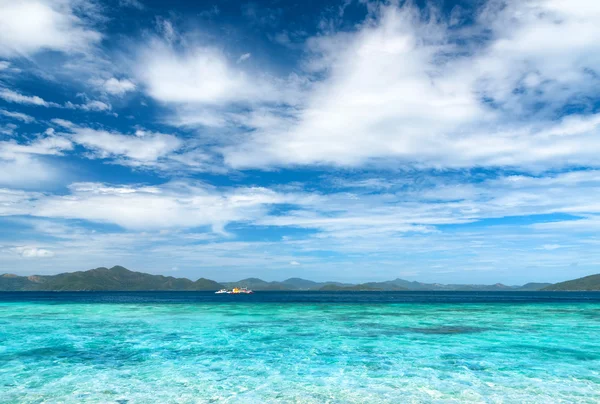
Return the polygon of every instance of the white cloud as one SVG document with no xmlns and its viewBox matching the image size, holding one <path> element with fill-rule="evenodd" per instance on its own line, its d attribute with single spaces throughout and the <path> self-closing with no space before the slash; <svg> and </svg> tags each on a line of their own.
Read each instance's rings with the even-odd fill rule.
<svg viewBox="0 0 600 404">
<path fill-rule="evenodd" d="M 21 257 L 28 258 L 52 258 L 55 254 L 51 251 L 45 249 L 34 247 L 26 246 L 14 247 L 13 251 L 20 255 Z"/>
<path fill-rule="evenodd" d="M 16 119 L 26 123 L 30 123 L 34 121 L 36 119 L 29 115 L 23 113 L 4 110 L 0 108 L 0 114 L 10 118 Z"/>
<path fill-rule="evenodd" d="M 58 126 L 68 129 L 70 129 L 78 126 L 73 123 L 73 122 L 66 120 L 58 118 L 55 118 L 50 121 Z"/>
<path fill-rule="evenodd" d="M 157 186 L 116 186 L 93 183 L 79 183 L 71 186 L 71 194 L 64 196 L 34 195 L 29 203 L 19 202 L 18 206 L 5 205 L 14 214 L 14 209 L 24 208 L 21 214 L 31 214 L 44 217 L 75 218 L 115 223 L 127 228 L 186 228 L 206 225 L 221 228 L 227 223 L 238 221 L 260 225 L 314 229 L 320 231 L 316 237 L 363 240 L 397 236 L 407 232 L 424 234 L 439 233 L 438 225 L 467 223 L 484 219 L 559 213 L 579 215 L 600 214 L 600 205 L 595 197 L 600 190 L 600 174 L 596 171 L 560 174 L 550 177 L 503 177 L 472 185 L 469 192 L 456 193 L 452 199 L 447 197 L 456 187 L 446 183 L 398 194 L 392 192 L 380 194 L 342 192 L 325 195 L 300 192 L 278 192 L 265 188 L 249 187 L 219 189 L 201 184 L 175 182 Z M 272 215 L 266 207 L 278 204 L 292 205 L 295 209 Z"/>
<path fill-rule="evenodd" d="M 0 126 L 0 134 L 6 135 L 9 136 L 13 136 L 15 132 L 15 131 L 18 127 L 17 125 L 13 124 L 5 124 L 7 125 Z"/>
<path fill-rule="evenodd" d="M 0 91 L 0 98 L 1 98 L 8 102 L 29 105 L 34 105 L 47 107 L 54 106 L 58 106 L 58 104 L 52 102 L 48 102 L 38 96 L 27 96 L 5 88 L 1 88 Z"/>
<path fill-rule="evenodd" d="M 3 99 L 8 102 L 26 105 L 61 108 L 74 109 L 85 111 L 94 111 L 99 112 L 103 111 L 107 112 L 112 110 L 112 106 L 108 103 L 97 100 L 88 100 L 86 96 L 86 102 L 82 104 L 75 104 L 70 101 L 68 101 L 63 105 L 53 102 L 49 102 L 38 96 L 27 96 L 9 89 L 4 88 L 0 88 L 0 99 Z M 25 114 L 0 110 L 0 114 L 22 120 L 25 122 L 32 122 L 33 118 Z"/>
<path fill-rule="evenodd" d="M 223 233 L 225 224 L 235 221 L 244 222 L 265 214 L 266 207 L 273 204 L 291 202 L 302 202 L 301 196 L 279 194 L 269 189 L 254 187 L 246 187 L 219 191 L 206 185 L 180 182 L 173 182 L 158 186 L 114 186 L 96 183 L 77 183 L 70 186 L 71 194 L 63 196 L 31 194 L 29 201 L 24 204 L 21 198 L 13 204 L 9 202 L 0 205 L 0 215 L 21 213 L 40 217 L 85 219 L 90 221 L 113 223 L 128 229 L 170 229 L 209 226 L 217 233 Z"/>
<path fill-rule="evenodd" d="M 65 108 L 72 109 L 79 109 L 85 111 L 109 111 L 113 108 L 111 105 L 101 101 L 95 100 L 89 100 L 82 104 L 75 104 L 69 101 L 65 104 Z"/>
<path fill-rule="evenodd" d="M 113 95 L 121 96 L 128 92 L 135 90 L 136 86 L 132 81 L 125 79 L 120 80 L 113 77 L 107 80 L 103 83 L 103 87 L 106 92 Z"/>
<path fill-rule="evenodd" d="M 28 143 L 22 144 L 15 141 L 4 141 L 0 142 L 0 158 L 10 159 L 18 155 L 25 155 L 29 154 L 38 155 L 61 155 L 64 151 L 72 149 L 72 143 L 66 138 L 59 136 L 45 136 Z"/>
<path fill-rule="evenodd" d="M 53 163 L 76 144 L 86 149 L 85 157 L 110 159 L 111 163 L 155 169 L 173 177 L 181 171 L 309 165 L 408 167 L 419 173 L 419 178 L 407 178 L 412 170 L 400 170 L 381 178 L 360 178 L 354 170 L 341 180 L 331 180 L 335 192 L 309 194 L 299 185 L 269 189 L 257 187 L 217 188 L 198 183 L 176 182 L 154 186 L 75 183 L 67 194 L 0 192 L 0 215 L 33 215 L 54 220 L 76 219 L 117 225 L 130 231 L 170 230 L 169 235 L 127 234 L 118 239 L 139 247 L 137 237 L 207 241 L 206 227 L 227 238 L 226 224 L 290 227 L 308 230 L 309 236 L 291 237 L 280 243 L 231 243 L 201 247 L 184 243 L 169 251 L 170 245 L 144 245 L 145 250 L 159 255 L 177 250 L 189 257 L 217 250 L 211 257 L 229 265 L 254 265 L 268 257 L 282 267 L 311 268 L 311 261 L 300 253 L 320 250 L 372 255 L 381 263 L 410 268 L 412 257 L 428 254 L 422 266 L 444 270 L 463 263 L 469 271 L 501 267 L 509 252 L 522 265 L 564 266 L 574 261 L 598 262 L 598 254 L 578 246 L 600 230 L 598 194 L 600 190 L 600 114 L 593 113 L 600 83 L 594 73 L 600 65 L 600 8 L 595 2 L 578 0 L 572 3 L 550 0 L 490 2 L 474 20 L 474 25 L 448 28 L 439 17 L 425 19 L 410 7 L 370 5 L 368 18 L 353 31 L 335 32 L 332 26 L 307 41 L 302 62 L 288 78 L 270 75 L 268 66 L 242 62 L 251 56 L 197 40 L 201 35 L 180 35 L 170 21 L 158 20 L 163 38 L 139 44 L 128 71 L 99 64 L 100 55 L 70 60 L 65 72 L 84 72 L 76 78 L 101 90 L 101 99 L 58 104 L 0 87 L 0 97 L 6 102 L 89 111 L 112 111 L 107 94 L 119 96 L 138 89 L 152 96 L 169 116 L 158 116 L 159 121 L 192 128 L 201 125 L 203 130 L 185 137 L 150 131 L 133 134 L 90 128 L 64 120 L 52 120 L 55 132 L 29 140 L 0 142 L 0 184 L 13 188 L 42 186 L 62 175 Z M 45 49 L 85 53 L 100 37 L 85 25 L 74 2 L 65 0 L 9 2 L 0 0 L 0 12 L 34 7 L 33 21 L 43 14 L 49 38 L 24 35 L 10 42 L 0 36 L 0 57 L 28 56 Z M 500 219 L 494 227 L 478 220 L 535 215 L 555 215 L 563 221 L 522 226 Z M 483 179 L 462 167 L 513 167 L 523 174 Z M 93 240 L 125 256 L 133 251 L 98 237 Z M 1 115 L 28 123 L 34 118 L 21 113 L 0 110 Z M 432 180 L 423 169 L 458 168 Z M 74 31 L 91 33 L 60 42 L 55 35 Z M 9 23 L 8 36 L 21 32 L 23 19 Z M 285 35 L 279 42 L 299 44 L 303 35 Z M 452 233 L 442 225 L 474 223 Z M 588 167 L 588 171 L 560 172 L 564 167 Z M 578 112 L 565 117 L 564 108 L 573 106 Z M 11 136 L 17 127 L 11 124 L 2 129 Z M 290 249 L 279 255 L 274 250 L 282 245 Z M 0 61 L 0 70 L 10 69 L 10 63 Z M 201 232 L 174 235 L 181 229 Z M 263 256 L 257 248 L 273 249 Z M 97 258 L 107 251 L 98 246 Z M 562 220 L 568 214 L 581 219 Z M 568 240 L 573 233 L 586 236 Z M 33 244 L 24 239 L 16 246 Z"/>
<path fill-rule="evenodd" d="M 138 77 L 145 85 L 149 94 L 158 101 L 174 103 L 223 104 L 231 102 L 248 101 L 276 93 L 269 91 L 269 87 L 261 88 L 260 78 L 250 77 L 243 71 L 232 66 L 222 52 L 215 48 L 195 46 L 189 48 L 183 53 L 175 51 L 170 45 L 155 40 L 147 50 L 143 51 L 140 60 L 136 63 Z"/>
<path fill-rule="evenodd" d="M 243 62 L 247 60 L 251 57 L 251 53 L 244 53 L 238 58 L 237 63 L 239 63 Z"/>
<path fill-rule="evenodd" d="M 545 0 L 532 2 L 509 1 L 504 8 L 492 1 L 479 16 L 476 26 L 450 31 L 443 21 L 433 18 L 426 20 L 413 7 L 381 6 L 355 32 L 329 33 L 310 39 L 308 44 L 313 56 L 306 61 L 306 73 L 316 72 L 320 75 L 296 109 L 272 115 L 270 122 L 248 125 L 253 130 L 246 140 L 223 148 L 225 162 L 235 168 L 244 168 L 324 164 L 350 167 L 370 164 L 421 167 L 509 166 L 527 170 L 586 165 L 599 166 L 594 156 L 600 151 L 598 115 L 583 115 L 554 120 L 561 108 L 569 102 L 589 104 L 600 88 L 600 80 L 590 72 L 600 66 L 600 16 L 594 3 L 582 0 L 567 7 L 560 2 Z"/>
<path fill-rule="evenodd" d="M 115 158 L 122 157 L 141 164 L 154 162 L 178 149 L 182 146 L 182 142 L 176 136 L 159 133 L 137 131 L 135 135 L 126 135 L 119 133 L 80 127 L 72 129 L 73 133 L 71 137 L 73 141 L 93 151 L 96 158 Z"/>
<path fill-rule="evenodd" d="M 64 104 L 64 106 L 54 102 L 49 102 L 38 96 L 30 96 L 24 95 L 9 89 L 4 88 L 0 90 L 0 98 L 8 102 L 27 105 L 31 105 L 47 107 L 52 107 L 72 109 L 78 109 L 86 111 L 109 111 L 112 109 L 111 105 L 101 101 L 95 100 L 88 100 L 83 104 L 75 104 L 69 101 Z"/>
<path fill-rule="evenodd" d="M 53 165 L 41 160 L 34 156 L 26 154 L 15 154 L 8 158 L 3 157 L 0 148 L 0 186 L 5 186 L 20 189 L 42 189 L 54 184 L 63 177 L 63 173 L 60 169 Z"/>
<path fill-rule="evenodd" d="M 35 216 L 55 220 L 72 219 L 115 224 L 134 233 L 93 235 L 89 229 L 83 233 L 46 227 L 42 232 L 61 238 L 60 245 L 52 245 L 53 251 L 87 251 L 99 259 L 109 254 L 127 259 L 143 249 L 150 262 L 177 254 L 180 269 L 187 268 L 186 260 L 193 260 L 195 267 L 221 266 L 236 269 L 236 274 L 248 267 L 249 275 L 256 275 L 256 263 L 262 260 L 269 269 L 297 267 L 293 262 L 301 263 L 302 270 L 321 277 L 344 266 L 342 277 L 389 277 L 399 268 L 415 268 L 433 279 L 445 270 L 492 272 L 489 278 L 511 274 L 531 279 L 530 271 L 522 271 L 532 265 L 544 269 L 542 275 L 547 278 L 564 279 L 561 270 L 575 261 L 581 263 L 580 272 L 600 262 L 600 255 L 588 247 L 598 237 L 600 206 L 595 197 L 600 190 L 600 175 L 597 170 L 558 174 L 547 177 L 515 176 L 494 178 L 471 185 L 468 192 L 461 190 L 452 198 L 452 190 L 456 188 L 456 179 L 441 177 L 422 188 L 406 189 L 392 181 L 371 181 L 377 190 L 380 182 L 391 184 L 383 194 L 356 187 L 361 192 L 349 193 L 344 191 L 327 195 L 270 190 L 258 187 L 217 188 L 200 183 L 174 182 L 154 186 L 74 183 L 66 195 L 0 191 L 0 215 Z M 229 222 L 237 225 L 295 227 L 315 230 L 308 235 L 270 243 L 237 242 L 226 231 Z M 584 218 L 532 225 L 503 220 L 495 225 L 455 227 L 450 232 L 438 225 L 472 222 L 488 218 L 571 212 Z M 335 263 L 314 257 L 314 251 L 337 252 Z M 508 255 L 517 265 L 505 266 Z"/>
<path fill-rule="evenodd" d="M 265 216 L 257 220 L 256 224 L 263 225 L 301 228 L 318 230 L 317 239 L 343 239 L 348 241 L 348 251 L 357 247 L 361 240 L 378 240 L 393 243 L 402 233 L 429 234 L 440 233 L 439 225 L 471 223 L 486 219 L 533 215 L 566 214 L 581 216 L 600 213 L 600 204 L 595 196 L 600 190 L 600 175 L 598 171 L 581 171 L 543 177 L 523 176 L 511 176 L 492 179 L 474 184 L 463 184 L 451 179 L 445 179 L 440 183 L 424 183 L 422 187 L 417 187 L 417 182 L 411 181 L 412 189 L 405 189 L 402 181 L 396 186 L 386 180 L 389 185 L 385 192 L 381 192 L 380 181 L 370 181 L 378 192 L 374 193 L 358 188 L 359 192 L 341 192 L 322 195 L 312 203 L 278 215 Z"/>
<path fill-rule="evenodd" d="M 89 101 L 85 104 L 81 105 L 80 109 L 91 111 L 108 111 L 112 109 L 111 105 L 101 101 L 95 100 L 91 100 L 93 101 Z"/>
<path fill-rule="evenodd" d="M 223 168 L 217 164 L 213 155 L 200 144 L 196 144 L 192 141 L 183 139 L 174 135 L 137 129 L 134 134 L 126 134 L 114 131 L 110 131 L 79 126 L 72 122 L 61 119 L 52 119 L 51 122 L 61 128 L 60 136 L 86 148 L 89 152 L 83 155 L 88 158 L 112 159 L 112 163 L 129 166 L 168 172 L 172 174 L 185 171 L 198 172 L 210 171 L 215 172 L 224 172 Z M 54 128 L 50 128 L 48 134 L 54 134 Z"/>
<path fill-rule="evenodd" d="M 13 140 L 0 142 L 0 185 L 21 188 L 26 188 L 35 187 L 42 188 L 53 183 L 63 176 L 60 169 L 40 159 L 44 156 L 58 156 L 72 149 L 72 143 L 63 137 L 53 136 L 44 136 L 36 139 L 28 143 L 21 144 Z"/>
<path fill-rule="evenodd" d="M 493 42 L 473 60 L 473 69 L 478 75 L 477 90 L 492 98 L 505 109 L 517 114 L 530 113 L 535 105 L 545 102 L 548 113 L 567 102 L 580 101 L 586 96 L 596 94 L 600 83 L 589 74 L 600 65 L 600 45 L 597 39 L 600 35 L 600 14 L 597 2 L 586 0 L 568 2 L 553 0 L 536 1 L 491 1 L 479 18 L 479 26 L 492 32 L 494 36 Z M 515 92 L 515 87 L 521 91 Z"/>
<path fill-rule="evenodd" d="M 5 57 L 28 56 L 44 50 L 53 50 L 65 52 L 85 52 L 90 46 L 101 40 L 101 34 L 86 26 L 85 21 L 75 12 L 84 11 L 83 7 L 76 7 L 78 2 L 67 0 L 0 0 L 0 25 L 2 29 L 2 35 L 0 35 L 0 55 Z"/>
</svg>

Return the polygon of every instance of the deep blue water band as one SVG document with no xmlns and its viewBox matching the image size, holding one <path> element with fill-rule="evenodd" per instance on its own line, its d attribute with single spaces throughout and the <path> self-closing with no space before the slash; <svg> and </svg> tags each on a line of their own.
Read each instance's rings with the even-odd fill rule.
<svg viewBox="0 0 600 404">
<path fill-rule="evenodd" d="M 241 294 L 237 295 L 226 294 L 216 295 L 212 292 L 182 291 L 172 292 L 168 291 L 128 292 L 0 292 L 0 302 L 20 302 L 77 303 L 162 303 L 166 304 L 181 303 L 232 303 L 236 302 L 251 303 L 350 303 L 365 304 L 398 303 L 521 303 L 600 302 L 600 292 L 523 292 L 451 291 L 351 292 L 342 291 L 338 292 L 298 291 L 287 292 L 269 291 L 260 291 L 250 295 Z"/>
</svg>

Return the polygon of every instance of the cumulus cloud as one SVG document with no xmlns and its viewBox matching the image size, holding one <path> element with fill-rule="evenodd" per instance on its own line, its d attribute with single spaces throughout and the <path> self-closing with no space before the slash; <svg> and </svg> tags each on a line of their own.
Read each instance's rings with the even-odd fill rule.
<svg viewBox="0 0 600 404">
<path fill-rule="evenodd" d="M 586 96 L 595 95 L 600 87 L 599 79 L 592 74 L 600 63 L 600 45 L 597 40 L 600 35 L 600 9 L 597 2 L 585 0 L 567 2 L 546 0 L 542 1 L 490 1 L 478 18 L 479 26 L 492 31 L 493 41 L 473 58 L 473 71 L 479 75 L 476 89 L 505 109 L 515 114 L 532 113 L 543 103 L 542 112 L 551 112 L 569 102 L 582 102 Z"/>
<path fill-rule="evenodd" d="M 72 129 L 71 138 L 74 142 L 83 146 L 92 151 L 97 158 L 117 158 L 121 157 L 142 165 L 146 163 L 154 162 L 178 149 L 182 146 L 182 142 L 175 136 L 166 134 L 150 132 L 138 131 L 133 135 L 127 135 L 115 132 L 111 132 L 82 127 L 76 127 Z"/>
<path fill-rule="evenodd" d="M 127 79 L 122 79 L 120 80 L 113 77 L 103 82 L 103 89 L 108 93 L 112 95 L 121 96 L 128 92 L 135 90 L 136 86 L 133 82 Z"/>
<path fill-rule="evenodd" d="M 66 52 L 83 52 L 102 38 L 101 34 L 86 25 L 85 21 L 78 13 L 85 10 L 76 6 L 78 2 L 69 0 L 21 0 L 17 1 L 7 0 L 0 0 L 0 26 L 2 26 L 2 35 L 0 35 L 0 55 L 6 57 L 29 56 L 44 50 L 52 50 Z"/>
<path fill-rule="evenodd" d="M 380 6 L 355 32 L 329 33 L 308 40 L 311 55 L 305 62 L 305 72 L 318 74 L 303 103 L 282 113 L 272 114 L 269 122 L 248 125 L 253 130 L 245 141 L 223 148 L 225 162 L 235 168 L 306 165 L 333 165 L 349 167 L 373 164 L 436 167 L 510 166 L 527 170 L 590 164 L 597 166 L 592 155 L 599 152 L 598 117 L 585 112 L 556 122 L 556 117 L 567 103 L 582 103 L 591 110 L 593 97 L 600 87 L 600 80 L 592 72 L 600 65 L 598 44 L 600 17 L 595 4 L 583 0 L 574 5 L 549 0 L 532 2 L 507 1 L 504 8 L 492 0 L 477 16 L 474 27 L 450 30 L 447 23 L 435 16 L 425 19 L 420 11 L 410 6 Z M 549 135 L 562 130 L 563 136 Z"/>
<path fill-rule="evenodd" d="M 57 221 L 82 220 L 87 224 L 112 223 L 132 232 L 159 232 L 155 237 L 201 240 L 228 237 L 227 224 L 302 229 L 305 236 L 287 238 L 280 243 L 261 243 L 261 248 L 291 248 L 273 260 L 282 267 L 312 267 L 302 252 L 327 251 L 373 255 L 395 267 L 414 264 L 398 256 L 398 250 L 428 256 L 423 265 L 444 270 L 459 264 L 472 271 L 500 268 L 508 250 L 525 265 L 563 266 L 578 256 L 591 265 L 600 261 L 599 254 L 587 251 L 579 244 L 598 242 L 600 207 L 595 197 L 599 192 L 600 116 L 597 112 L 600 11 L 595 2 L 579 0 L 569 3 L 552 0 L 518 1 L 488 1 L 463 26 L 430 8 L 426 14 L 410 5 L 369 4 L 366 20 L 340 32 L 331 24 L 322 24 L 322 31 L 307 40 L 293 74 L 281 76 L 282 66 L 271 69 L 262 58 L 243 64 L 251 55 L 210 42 L 210 36 L 179 32 L 171 21 L 158 19 L 161 38 L 145 35 L 135 43 L 128 69 L 99 71 L 98 57 L 70 60 L 68 71 L 87 66 L 82 82 L 100 92 L 100 99 L 56 105 L 37 96 L 0 87 L 0 99 L 25 106 L 60 107 L 75 120 L 84 111 L 113 111 L 108 99 L 120 105 L 127 99 L 115 99 L 132 91 L 144 92 L 158 102 L 149 104 L 161 122 L 183 127 L 186 136 L 159 129 L 130 133 L 98 124 L 51 120 L 55 131 L 42 136 L 21 135 L 0 143 L 0 185 L 21 189 L 32 183 L 44 184 L 58 175 L 50 162 L 79 146 L 87 158 L 100 158 L 116 164 L 161 170 L 161 175 L 174 177 L 186 170 L 201 171 L 326 165 L 353 169 L 345 177 L 312 184 L 274 187 L 216 187 L 194 182 L 172 182 L 159 185 L 76 183 L 65 194 L 0 191 L 0 215 L 32 215 Z M 72 0 L 7 2 L 0 0 L 0 24 L 6 10 L 43 10 L 49 39 L 18 34 L 24 19 L 9 22 L 7 37 L 0 38 L 0 57 L 28 56 L 49 49 L 66 53 L 85 51 L 99 39 Z M 204 251 L 223 249 L 217 260 L 233 265 L 245 260 L 227 253 L 238 250 L 252 264 L 263 261 L 256 244 L 231 242 L 207 246 Z M 487 226 L 485 220 L 548 214 L 554 222 L 525 225 Z M 285 33 L 273 41 L 299 47 L 307 34 Z M 354 168 L 398 168 L 393 174 L 369 177 Z M 28 123 L 34 118 L 20 112 L 0 110 L 4 117 Z M 197 258 L 199 248 L 182 243 L 176 250 Z M 56 33 L 89 33 L 59 42 Z M 157 256 L 171 246 L 156 247 L 144 245 Z M 133 233 L 126 233 L 121 240 L 137 246 Z M 17 127 L 11 123 L 1 130 L 14 136 Z M 586 236 L 576 239 L 575 248 L 564 233 Z M 451 233 L 445 226 L 470 223 Z M 432 249 L 447 262 L 430 258 Z M 9 62 L 0 62 L 0 70 L 12 68 Z M 452 256 L 457 249 L 464 252 L 460 259 Z"/>
<path fill-rule="evenodd" d="M 275 92 L 260 87 L 259 79 L 249 77 L 244 71 L 235 68 L 221 51 L 215 48 L 196 46 L 183 52 L 178 52 L 165 42 L 155 41 L 150 48 L 142 53 L 140 61 L 137 65 L 139 79 L 146 85 L 148 93 L 159 101 L 177 103 L 220 104 L 252 100 L 257 97 L 263 97 Z"/>
<path fill-rule="evenodd" d="M 242 61 L 250 57 L 249 53 L 238 58 L 232 57 L 221 47 L 199 42 L 193 35 L 180 35 L 170 22 L 161 19 L 162 35 L 138 44 L 135 62 L 132 67 L 136 81 L 147 94 L 168 108 L 171 113 L 167 120 L 170 124 L 178 126 L 196 127 L 200 126 L 240 128 L 248 118 L 245 113 L 233 112 L 241 107 L 246 110 L 254 111 L 268 105 L 295 105 L 303 97 L 299 89 L 305 81 L 296 75 L 282 78 L 270 73 L 268 68 L 253 69 Z"/>
<path fill-rule="evenodd" d="M 13 251 L 20 255 L 21 257 L 26 258 L 51 258 L 55 255 L 53 252 L 46 249 L 34 247 L 27 246 L 13 247 Z"/>
</svg>

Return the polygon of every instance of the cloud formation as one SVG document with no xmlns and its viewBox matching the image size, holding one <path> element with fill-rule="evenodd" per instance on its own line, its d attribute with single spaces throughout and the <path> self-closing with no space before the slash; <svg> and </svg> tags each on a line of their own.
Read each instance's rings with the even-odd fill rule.
<svg viewBox="0 0 600 404">
<path fill-rule="evenodd" d="M 0 37 L 0 56 L 6 57 L 21 56 L 26 57 L 45 50 L 51 50 L 65 52 L 86 52 L 90 46 L 100 41 L 102 37 L 100 33 L 87 26 L 85 20 L 81 18 L 80 13 L 86 10 L 82 2 L 75 0 L 21 0 L 17 1 L 7 0 L 0 0 L 0 26 L 2 26 L 2 33 Z"/>
<path fill-rule="evenodd" d="M 265 188 L 247 187 L 220 191 L 206 185 L 182 182 L 172 182 L 158 186 L 114 186 L 98 183 L 76 183 L 69 186 L 71 193 L 67 196 L 30 194 L 27 203 L 19 196 L 14 205 L 8 201 L 0 211 L 0 215 L 9 214 L 19 211 L 23 214 L 42 217 L 82 219 L 102 223 L 113 223 L 127 229 L 142 230 L 184 228 L 208 226 L 215 232 L 222 233 L 227 224 L 236 221 L 248 221 L 255 217 L 263 215 L 267 206 L 289 202 L 301 202 L 302 198 L 292 195 L 284 195 Z"/>
<path fill-rule="evenodd" d="M 432 5 L 363 2 L 320 10 L 314 5 L 315 21 L 296 20 L 284 10 L 243 7 L 236 16 L 214 9 L 147 6 L 141 1 L 119 1 L 110 6 L 92 0 L 0 0 L 0 179 L 0 225 L 15 235 L 0 239 L 0 263 L 19 266 L 19 260 L 55 253 L 50 263 L 76 269 L 84 257 L 114 257 L 123 263 L 141 261 L 152 266 L 175 263 L 182 272 L 198 268 L 243 268 L 251 276 L 254 270 L 300 272 L 328 279 L 327 270 L 357 280 L 363 273 L 397 276 L 400 270 L 418 277 L 471 272 L 482 278 L 503 274 L 514 280 L 529 270 L 560 280 L 566 269 L 583 272 L 600 265 L 600 254 L 592 250 L 598 245 L 600 125 L 600 8 L 594 1 L 489 0 L 447 12 Z M 43 260 L 28 260 L 28 266 L 53 271 Z"/>
<path fill-rule="evenodd" d="M 537 165 L 543 168 L 595 164 L 592 155 L 598 152 L 598 117 L 585 114 L 572 116 L 556 122 L 556 111 L 569 102 L 591 103 L 585 98 L 597 93 L 600 82 L 592 72 L 600 63 L 597 57 L 600 18 L 595 5 L 586 0 L 567 7 L 553 1 L 509 2 L 505 8 L 492 1 L 477 17 L 477 26 L 455 31 L 447 23 L 432 17 L 425 19 L 420 11 L 410 7 L 383 6 L 354 33 L 336 33 L 312 38 L 308 43 L 312 56 L 307 62 L 308 70 L 326 75 L 310 89 L 307 103 L 289 115 L 277 116 L 265 125 L 255 125 L 248 141 L 225 147 L 225 162 L 237 168 L 280 166 L 332 165 L 348 167 L 376 164 L 440 167 L 467 167 L 480 166 L 530 168 Z M 485 30 L 489 30 L 489 39 L 482 44 L 474 39 Z"/>
<path fill-rule="evenodd" d="M 135 90 L 136 87 L 134 83 L 127 79 L 122 79 L 120 80 L 113 77 L 103 82 L 103 87 L 107 93 L 118 96 L 121 96 L 128 92 Z"/>
<path fill-rule="evenodd" d="M 24 95 L 9 89 L 4 88 L 0 88 L 0 98 L 10 103 L 22 104 L 40 106 L 46 107 L 53 106 L 58 106 L 58 104 L 46 101 L 38 96 L 30 96 Z"/>
<path fill-rule="evenodd" d="M 5 116 L 6 117 L 12 118 L 26 123 L 30 123 L 34 121 L 36 119 L 29 115 L 22 113 L 4 110 L 0 108 L 0 114 Z"/>
<path fill-rule="evenodd" d="M 19 246 L 21 247 L 16 247 L 12 249 L 16 253 L 25 258 L 50 258 L 54 257 L 54 253 L 48 250 L 40 248 L 27 246 Z"/>
</svg>

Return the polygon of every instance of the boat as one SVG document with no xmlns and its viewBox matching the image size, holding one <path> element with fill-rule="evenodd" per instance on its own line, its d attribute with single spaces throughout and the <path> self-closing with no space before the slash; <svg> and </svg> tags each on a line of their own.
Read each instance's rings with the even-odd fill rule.
<svg viewBox="0 0 600 404">
<path fill-rule="evenodd" d="M 252 294 L 255 293 L 251 290 L 245 287 L 240 288 L 236 287 L 231 290 L 223 289 L 221 289 L 215 292 L 215 294 Z"/>
<path fill-rule="evenodd" d="M 247 288 L 244 287 L 240 288 L 236 287 L 231 290 L 223 289 L 220 290 L 215 292 L 215 294 L 252 294 L 255 293 L 251 290 Z"/>
<path fill-rule="evenodd" d="M 253 292 L 254 291 L 247 289 L 249 288 L 243 287 L 242 288 L 234 287 L 232 291 L 233 294 L 252 294 Z"/>
</svg>

